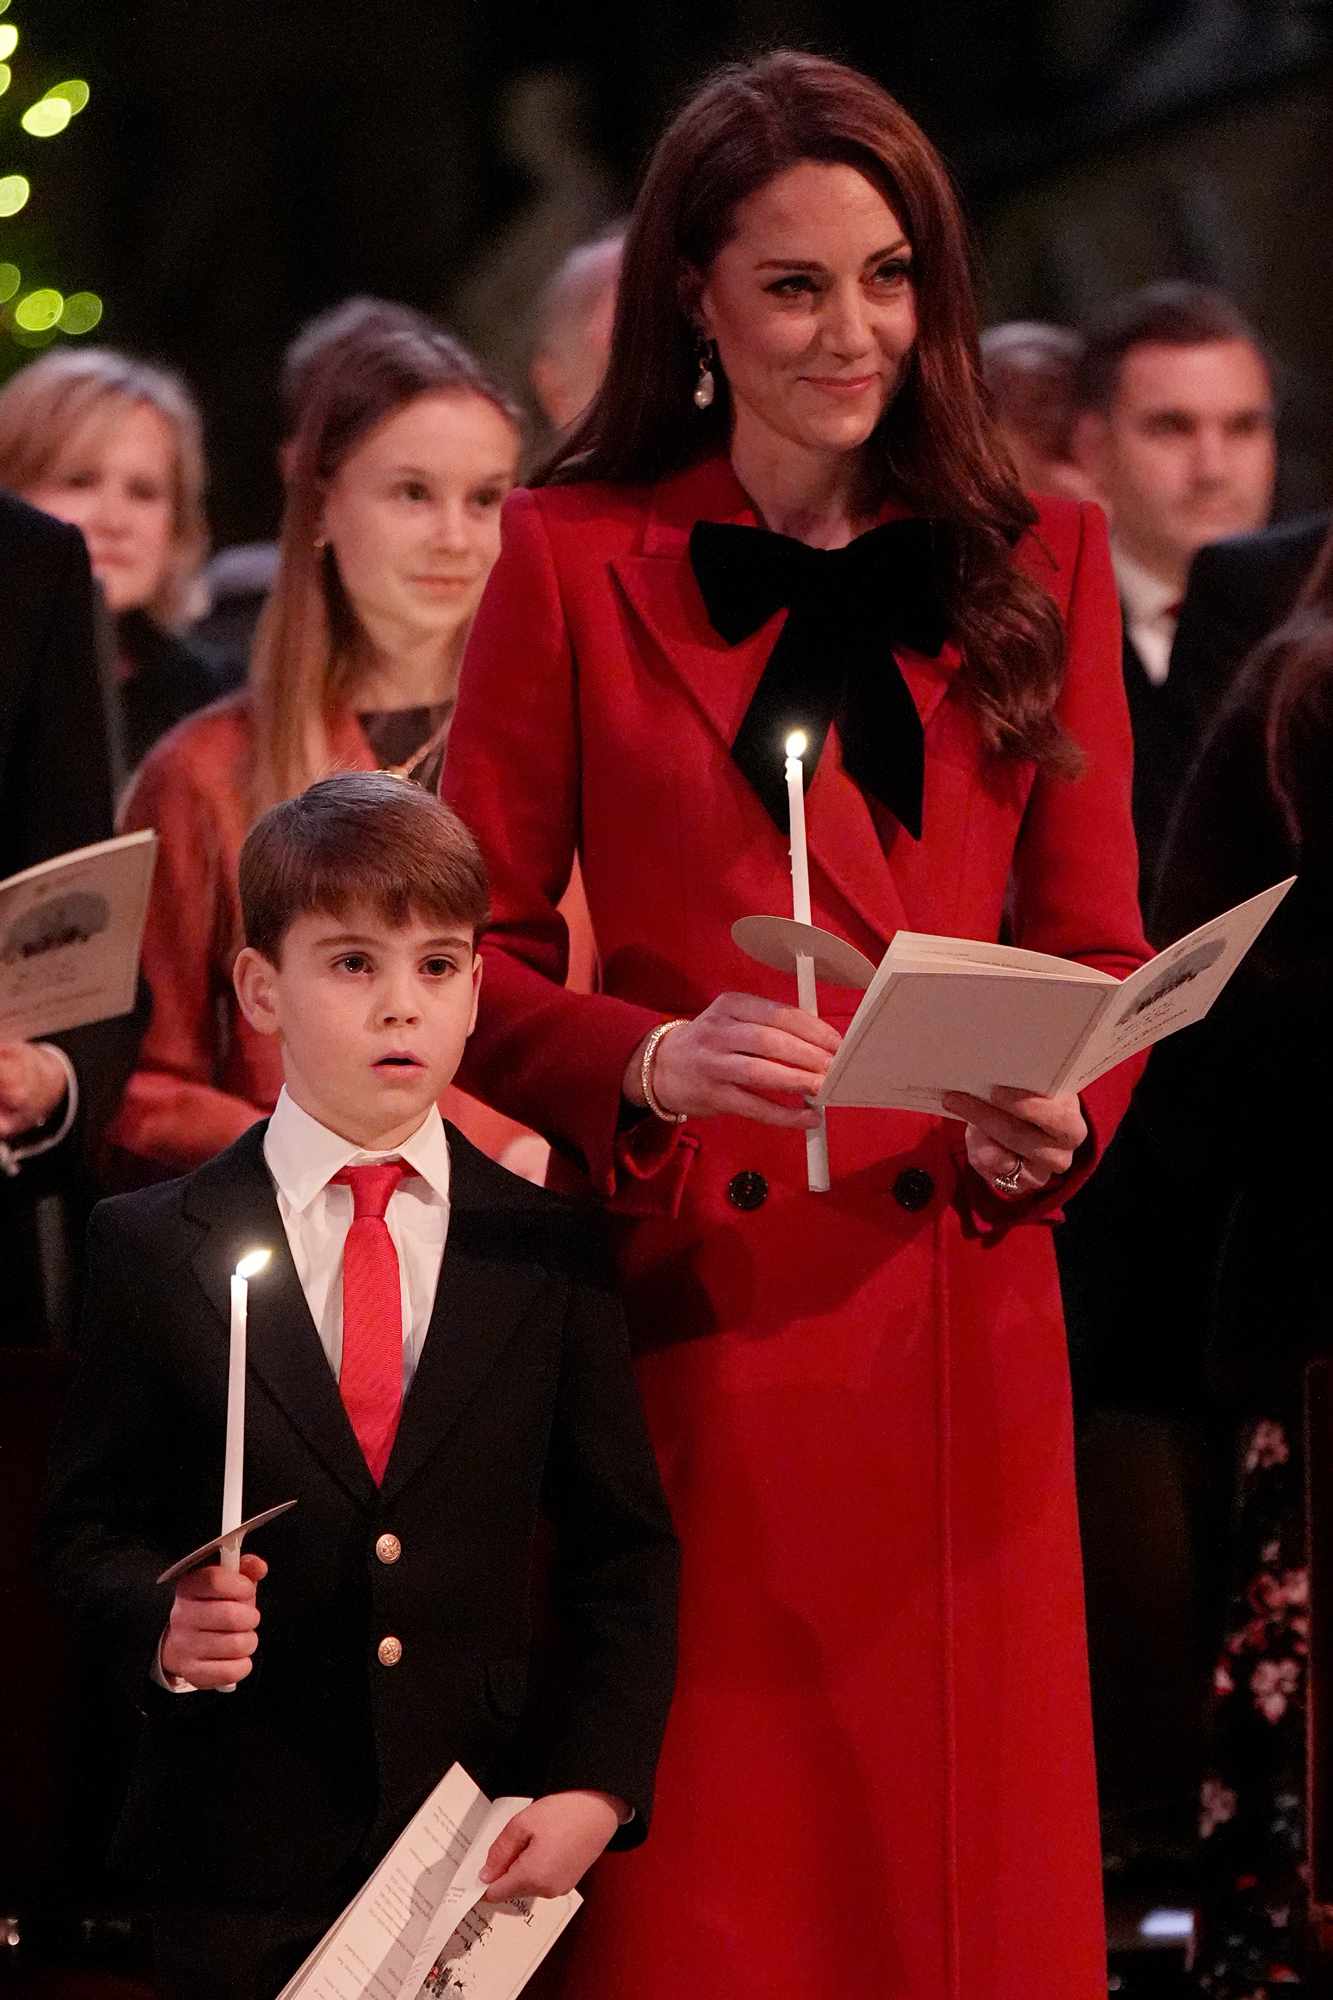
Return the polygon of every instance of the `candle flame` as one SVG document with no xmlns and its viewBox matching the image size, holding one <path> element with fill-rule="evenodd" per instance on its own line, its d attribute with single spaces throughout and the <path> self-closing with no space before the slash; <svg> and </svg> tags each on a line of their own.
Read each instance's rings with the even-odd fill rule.
<svg viewBox="0 0 1333 2000">
<path fill-rule="evenodd" d="M 807 737 L 803 731 L 795 731 L 788 735 L 785 745 L 786 755 L 790 758 L 799 759 L 803 757 L 807 747 Z"/>
<path fill-rule="evenodd" d="M 242 1257 L 235 1268 L 235 1275 L 246 1280 L 256 1275 L 264 1269 L 270 1260 L 271 1252 L 268 1248 L 257 1248 Z"/>
</svg>

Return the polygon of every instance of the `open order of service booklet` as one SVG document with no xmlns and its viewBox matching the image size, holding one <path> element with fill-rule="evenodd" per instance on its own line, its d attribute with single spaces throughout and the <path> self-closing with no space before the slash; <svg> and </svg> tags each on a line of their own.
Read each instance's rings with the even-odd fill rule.
<svg viewBox="0 0 1333 2000">
<path fill-rule="evenodd" d="M 67 853 L 0 882 L 0 1041 L 33 1040 L 124 1014 L 134 1006 L 140 951 L 157 844 L 157 834 L 143 830 Z"/>
<path fill-rule="evenodd" d="M 362 1889 L 278 1996 L 278 2000 L 475 2000 L 514 2000 L 582 1903 L 576 1890 L 559 1897 L 492 1905 L 483 1903 L 486 1886 L 478 1877 L 492 1842 L 514 1814 L 532 1802 L 523 1798 L 488 1799 L 457 1763 L 432 1791 Z"/>
<path fill-rule="evenodd" d="M 900 931 L 895 935 L 862 999 L 815 1100 L 822 1105 L 893 1107 L 943 1114 L 943 1093 L 960 1090 L 985 1099 L 1000 1084 L 1047 1095 L 1079 1091 L 1121 1062 L 1165 1037 L 1202 1019 L 1288 890 L 1293 876 L 1198 928 L 1122 980 L 1078 962 L 1009 947 Z"/>
</svg>

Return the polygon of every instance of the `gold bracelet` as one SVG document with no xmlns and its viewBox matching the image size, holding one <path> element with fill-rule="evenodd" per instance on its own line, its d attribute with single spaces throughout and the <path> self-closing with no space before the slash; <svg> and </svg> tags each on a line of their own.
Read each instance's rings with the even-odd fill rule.
<svg viewBox="0 0 1333 2000">
<path fill-rule="evenodd" d="M 664 1122 L 677 1125 L 685 1123 L 688 1113 L 673 1113 L 665 1109 L 656 1098 L 652 1085 L 652 1074 L 659 1045 L 665 1036 L 673 1030 L 687 1023 L 679 1018 L 664 1022 L 652 1031 L 645 1042 L 641 1065 L 641 1083 L 647 1107 L 656 1117 Z"/>
</svg>

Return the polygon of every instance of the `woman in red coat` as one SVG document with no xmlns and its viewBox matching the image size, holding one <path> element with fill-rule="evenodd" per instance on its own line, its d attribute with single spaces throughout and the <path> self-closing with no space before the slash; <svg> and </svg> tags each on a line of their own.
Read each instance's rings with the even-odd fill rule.
<svg viewBox="0 0 1333 2000">
<path fill-rule="evenodd" d="M 1094 2000 L 1106 1983 L 1065 1352 L 1049 1226 L 1114 1129 L 1134 1076 L 1122 1068 L 1075 1099 L 950 1100 L 956 1118 L 848 1110 L 830 1115 L 831 1192 L 807 1192 L 803 1098 L 822 1074 L 855 997 L 825 989 L 825 1025 L 794 1008 L 791 977 L 759 971 L 730 940 L 737 916 L 791 909 L 781 742 L 794 722 L 815 739 L 807 810 L 814 919 L 878 960 L 898 927 L 1017 942 L 1123 974 L 1142 961 L 1115 595 L 1101 515 L 1070 501 L 1034 507 L 1019 492 L 981 405 L 963 230 L 943 167 L 911 120 L 871 81 L 815 57 L 781 54 L 719 76 L 685 109 L 657 150 L 631 227 L 605 388 L 541 485 L 508 501 L 500 557 L 470 641 L 443 789 L 488 850 L 496 909 L 469 1085 L 551 1138 L 558 1162 L 610 1205 L 649 1415 L 685 1551 L 680 1676 L 647 1848 L 598 1872 L 561 1973 L 563 1992 L 639 1999 Z M 579 855 L 604 969 L 600 994 L 567 994 L 557 900 Z"/>
</svg>

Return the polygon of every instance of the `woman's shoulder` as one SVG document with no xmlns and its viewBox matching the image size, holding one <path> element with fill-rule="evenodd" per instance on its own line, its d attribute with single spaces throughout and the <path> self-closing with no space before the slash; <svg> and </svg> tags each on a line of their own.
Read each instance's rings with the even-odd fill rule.
<svg viewBox="0 0 1333 2000">
<path fill-rule="evenodd" d="M 634 485 L 588 480 L 515 489 L 506 503 L 509 511 L 538 515 L 548 532 L 564 535 L 597 532 L 613 537 L 622 534 L 631 536 L 639 529 L 651 505 L 655 487 L 650 484 Z"/>
<path fill-rule="evenodd" d="M 252 746 L 254 731 L 252 705 L 248 689 L 240 689 L 216 700 L 181 721 L 156 744 L 144 764 L 171 762 L 187 766 L 206 765 L 211 761 Z"/>
<path fill-rule="evenodd" d="M 510 497 L 510 505 L 539 521 L 556 556 L 578 563 L 594 556 L 599 567 L 626 553 L 684 556 L 690 531 L 697 521 L 752 518 L 752 508 L 725 453 L 708 453 L 663 471 L 660 477 L 635 481 L 573 480 L 526 490 Z"/>
<path fill-rule="evenodd" d="M 1089 553 L 1110 573 L 1109 533 L 1105 514 L 1097 502 L 1042 494 L 1028 494 L 1036 518 L 1022 534 L 1014 549 L 1014 562 L 1063 604 L 1076 574 Z"/>
<path fill-rule="evenodd" d="M 253 750 L 254 730 L 249 692 L 243 688 L 195 712 L 169 730 L 150 750 L 135 775 L 127 804 L 127 814 L 132 813 L 137 803 L 148 796 L 182 788 L 196 794 L 238 791 L 243 784 Z"/>
</svg>

